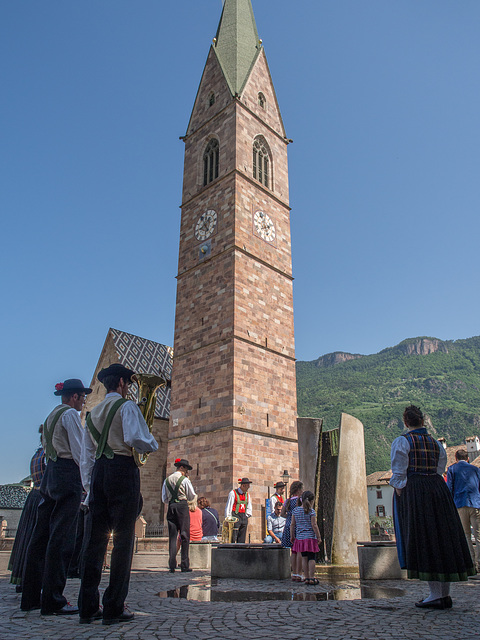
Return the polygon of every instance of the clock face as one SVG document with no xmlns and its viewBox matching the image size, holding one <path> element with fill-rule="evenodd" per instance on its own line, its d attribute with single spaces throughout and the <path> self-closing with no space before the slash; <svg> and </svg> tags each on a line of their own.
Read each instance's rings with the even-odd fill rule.
<svg viewBox="0 0 480 640">
<path fill-rule="evenodd" d="M 254 224 L 256 232 L 267 242 L 273 242 L 276 236 L 275 227 L 273 222 L 269 215 L 262 211 L 256 211 L 254 215 Z"/>
<path fill-rule="evenodd" d="M 217 213 L 213 210 L 208 210 L 201 215 L 196 224 L 195 229 L 195 235 L 198 240 L 202 241 L 206 239 L 211 236 L 215 228 L 217 220 Z"/>
</svg>

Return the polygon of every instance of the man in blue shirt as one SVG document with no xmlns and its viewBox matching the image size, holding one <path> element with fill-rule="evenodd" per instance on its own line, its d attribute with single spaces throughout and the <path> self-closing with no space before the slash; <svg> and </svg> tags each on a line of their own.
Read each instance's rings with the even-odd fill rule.
<svg viewBox="0 0 480 640">
<path fill-rule="evenodd" d="M 447 484 L 451 492 L 463 526 L 472 557 L 475 561 L 477 571 L 480 571 L 480 469 L 472 465 L 468 461 L 468 454 L 466 450 L 460 448 L 455 455 L 457 462 L 448 468 L 447 477 Z M 471 537 L 471 530 L 472 528 L 475 540 L 475 554 L 474 552 Z"/>
<path fill-rule="evenodd" d="M 283 504 L 279 501 L 277 501 L 274 507 L 274 511 L 268 516 L 267 521 L 267 535 L 264 541 L 266 543 L 276 543 L 280 544 L 282 539 L 283 531 L 285 526 L 286 518 L 284 518 L 280 515 Z"/>
</svg>

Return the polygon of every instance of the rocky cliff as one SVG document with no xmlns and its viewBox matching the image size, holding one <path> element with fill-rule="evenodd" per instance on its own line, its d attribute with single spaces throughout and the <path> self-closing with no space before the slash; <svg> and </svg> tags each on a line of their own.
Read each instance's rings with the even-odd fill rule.
<svg viewBox="0 0 480 640">
<path fill-rule="evenodd" d="M 320 357 L 314 362 L 316 367 L 330 367 L 340 363 L 346 362 L 350 360 L 357 359 L 363 357 L 361 354 L 354 354 L 343 352 L 338 351 L 324 355 Z"/>
<path fill-rule="evenodd" d="M 445 342 L 436 338 L 424 337 L 418 337 L 420 338 L 406 339 L 394 347 L 381 351 L 382 354 L 393 350 L 399 354 L 410 355 L 429 355 L 437 352 L 448 353 L 448 348 Z"/>
</svg>

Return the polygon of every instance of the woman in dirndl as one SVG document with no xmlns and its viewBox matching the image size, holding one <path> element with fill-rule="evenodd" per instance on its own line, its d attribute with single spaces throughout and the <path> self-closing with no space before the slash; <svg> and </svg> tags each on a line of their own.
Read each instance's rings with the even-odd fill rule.
<svg viewBox="0 0 480 640">
<path fill-rule="evenodd" d="M 8 565 L 8 570 L 12 571 L 10 582 L 16 585 L 17 594 L 22 592 L 22 577 L 26 554 L 36 521 L 37 511 L 38 506 L 42 498 L 39 489 L 46 469 L 45 454 L 41 444 L 30 461 L 30 470 L 33 486 L 26 499 L 17 529 L 16 535 Z M 43 424 L 38 431 L 42 434 L 43 428 Z"/>
<path fill-rule="evenodd" d="M 424 416 L 418 407 L 411 405 L 406 408 L 403 414 L 403 421 L 408 431 L 393 441 L 391 451 L 392 477 L 389 483 L 395 488 L 393 506 L 397 552 L 401 568 L 407 570 L 408 578 L 427 581 L 430 589 L 429 595 L 414 605 L 420 608 L 446 609 L 453 607 L 450 595 L 450 582 L 464 581 L 476 573 L 461 523 L 451 494 L 442 476 L 446 466 L 447 457 L 444 447 L 429 434 L 424 426 Z"/>
</svg>

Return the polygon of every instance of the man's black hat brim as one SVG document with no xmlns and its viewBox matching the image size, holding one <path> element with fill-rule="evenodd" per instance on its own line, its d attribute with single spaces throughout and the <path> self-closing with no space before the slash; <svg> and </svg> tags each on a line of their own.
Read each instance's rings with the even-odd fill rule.
<svg viewBox="0 0 480 640">
<path fill-rule="evenodd" d="M 131 381 L 132 376 L 135 375 L 134 371 L 129 369 L 123 365 L 119 363 L 114 363 L 108 367 L 101 370 L 97 375 L 97 379 L 101 382 L 108 376 L 114 375 L 122 378 L 127 381 Z"/>
<path fill-rule="evenodd" d="M 92 389 L 84 387 L 83 382 L 79 379 L 68 379 L 64 381 L 62 389 L 54 390 L 54 395 L 59 397 L 65 395 L 71 394 L 72 393 L 83 392 L 87 395 L 92 393 Z"/>
<path fill-rule="evenodd" d="M 179 461 L 174 462 L 174 466 L 178 467 L 177 468 L 181 466 L 187 469 L 187 470 L 191 470 L 194 468 L 189 464 L 188 460 L 183 459 L 177 460 Z"/>
</svg>

